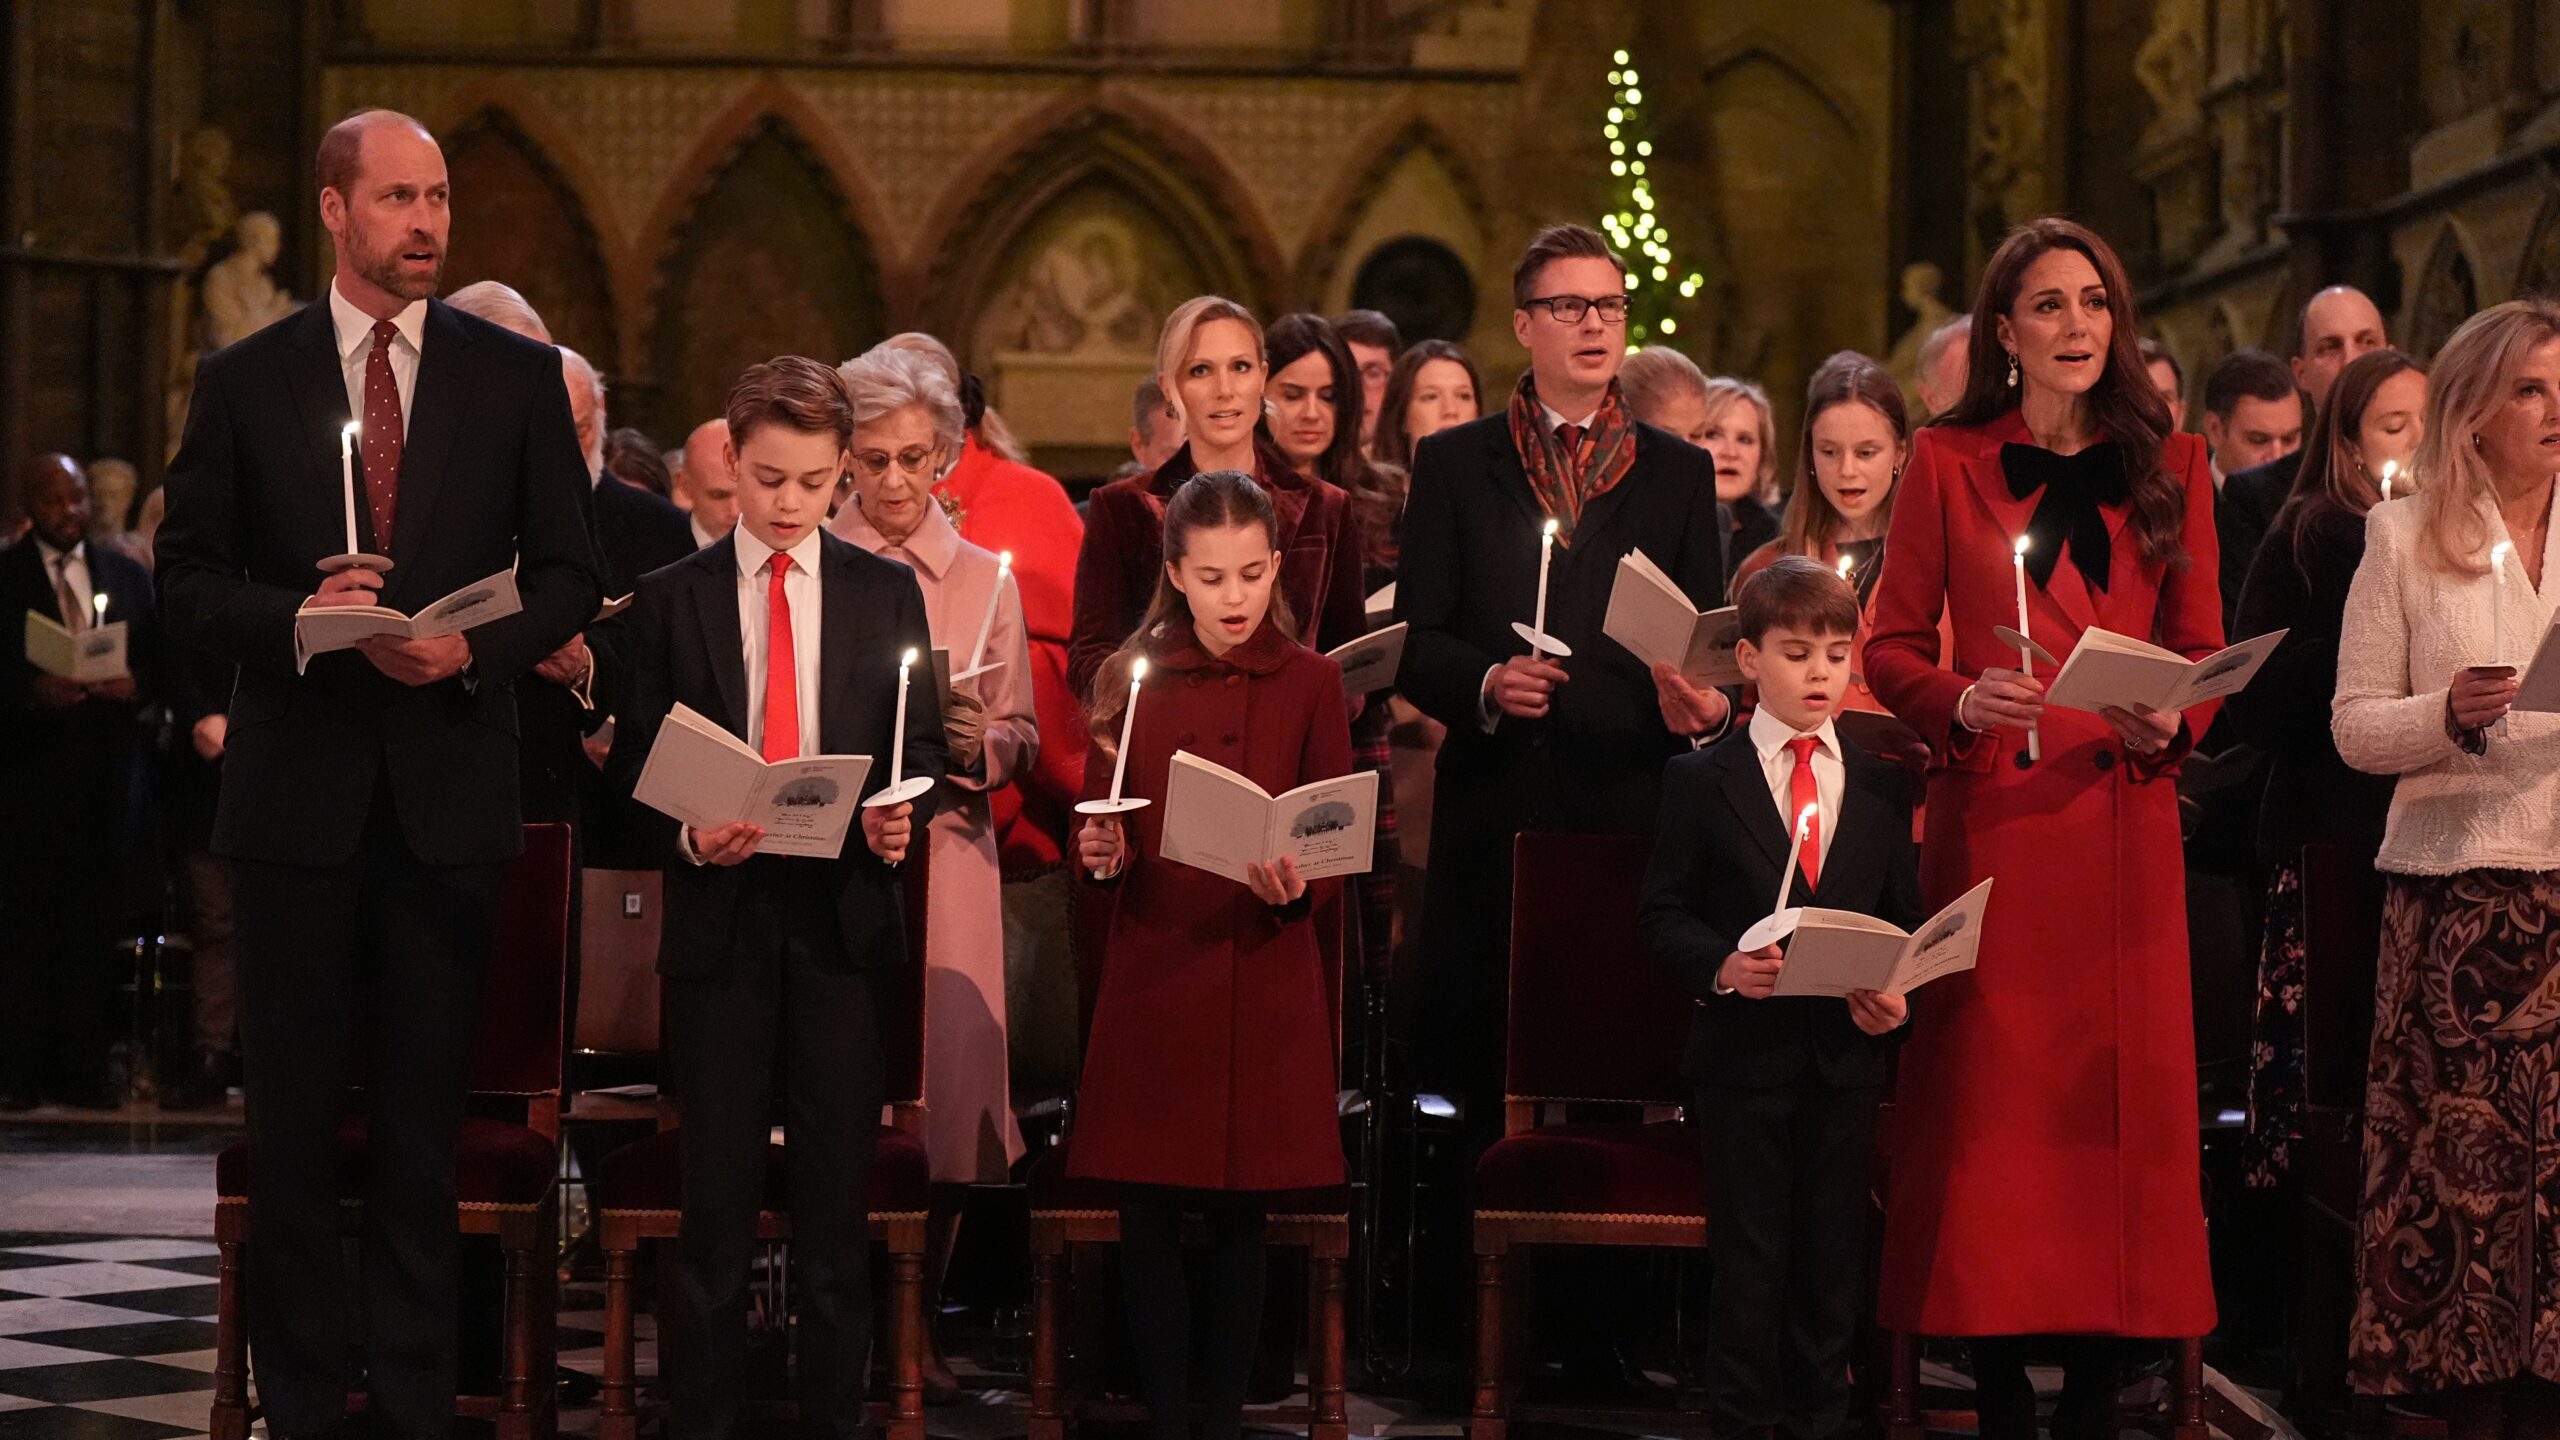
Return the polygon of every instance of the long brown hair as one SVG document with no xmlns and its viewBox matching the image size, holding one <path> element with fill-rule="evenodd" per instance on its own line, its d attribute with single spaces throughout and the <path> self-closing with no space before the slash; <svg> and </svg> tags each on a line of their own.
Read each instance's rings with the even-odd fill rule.
<svg viewBox="0 0 2560 1440">
<path fill-rule="evenodd" d="M 2434 542 L 2430 558 L 2435 567 L 2450 574 L 2487 574 L 2490 528 L 2482 507 L 2494 503 L 2495 484 L 2476 442 L 2481 423 L 2509 397 L 2510 378 L 2529 350 L 2560 335 L 2560 303 L 2537 299 L 2509 301 L 2483 310 L 2465 321 L 2436 353 L 2423 434 L 2412 464 L 2420 479 L 2423 522 Z"/>
<path fill-rule="evenodd" d="M 1405 494 L 1403 469 L 1374 466 L 1363 454 L 1359 433 L 1364 394 L 1360 374 L 1345 340 L 1332 324 L 1316 314 L 1301 312 L 1284 316 L 1269 327 L 1265 337 L 1267 375 L 1273 375 L 1312 352 L 1325 355 L 1332 390 L 1333 436 L 1326 449 L 1313 460 L 1313 477 L 1341 488 L 1351 499 L 1367 563 L 1389 562 Z M 1257 425 L 1260 437 L 1271 440 L 1269 408 Z"/>
<path fill-rule="evenodd" d="M 2166 402 L 2150 381 L 2139 347 L 2141 328 L 2131 285 L 2118 255 L 2095 231 L 2059 217 L 2042 217 L 2015 228 L 1988 260 L 1978 294 L 1963 398 L 1929 423 L 1971 427 L 1988 425 L 2019 405 L 2020 393 L 2008 383 L 2009 353 L 1995 342 L 1999 321 L 2016 304 L 2028 266 L 2054 248 L 2071 249 L 2089 260 L 2106 292 L 2113 328 L 2101 374 L 2085 398 L 2091 420 L 2120 448 L 2131 493 L 2131 525 L 2144 560 L 2179 568 L 2186 564 L 2183 536 L 2186 502 L 2182 481 L 2166 472 L 2162 458 L 2171 423 Z"/>
<path fill-rule="evenodd" d="M 1484 384 L 1480 370 L 1465 350 L 1453 342 L 1437 338 L 1418 341 L 1398 355 L 1383 393 L 1371 451 L 1380 462 L 1407 469 L 1412 465 L 1414 440 L 1407 432 L 1405 414 L 1410 405 L 1420 371 L 1431 362 L 1444 360 L 1459 365 L 1467 374 L 1481 418 L 1485 397 Z"/>
<path fill-rule="evenodd" d="M 1794 485 L 1780 526 L 1780 553 L 1817 556 L 1844 521 L 1818 482 L 1813 454 L 1815 421 L 1830 409 L 1843 404 L 1861 404 L 1879 413 L 1890 425 L 1898 445 L 1908 447 L 1909 423 L 1899 382 L 1871 357 L 1847 350 L 1834 353 L 1818 367 L 1808 384 Z M 1897 458 L 1893 481 L 1878 508 L 1879 537 L 1888 530 L 1902 466 Z"/>
<path fill-rule="evenodd" d="M 2332 510 L 2360 518 L 2381 500 L 2378 484 L 2357 453 L 2356 442 L 2365 412 L 2384 383 L 2404 372 L 2426 373 L 2416 360 L 2398 349 L 2386 348 L 2366 353 L 2347 365 L 2330 388 L 2327 401 L 2315 416 L 2300 456 L 2294 484 L 2273 528 L 2289 530 L 2297 568 L 2309 578 L 2308 537 L 2313 521 Z M 2225 576 L 2226 590 L 2238 581 Z"/>
<path fill-rule="evenodd" d="M 1135 630 L 1098 670 L 1086 703 L 1092 736 L 1107 754 L 1116 749 L 1120 717 L 1126 705 L 1131 669 L 1153 638 L 1172 625 L 1188 625 L 1193 621 L 1186 596 L 1174 586 L 1169 572 L 1181 559 L 1195 530 L 1258 525 L 1276 549 L 1278 530 L 1276 512 L 1268 493 L 1245 472 L 1228 470 L 1200 473 L 1185 481 L 1167 501 L 1162 524 L 1161 560 L 1147 609 Z M 1294 640 L 1297 627 L 1279 576 L 1275 571 L 1267 621 Z"/>
</svg>

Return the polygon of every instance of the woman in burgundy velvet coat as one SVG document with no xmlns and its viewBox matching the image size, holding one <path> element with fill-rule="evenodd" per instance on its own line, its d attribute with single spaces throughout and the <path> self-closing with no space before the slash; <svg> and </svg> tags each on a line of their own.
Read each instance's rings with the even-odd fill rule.
<svg viewBox="0 0 2560 1440">
<path fill-rule="evenodd" d="M 1210 1440 L 1237 1436 L 1260 1314 L 1265 1261 L 1260 1236 L 1271 1193 L 1341 1185 L 1346 1177 L 1335 1107 L 1334 1015 L 1322 937 L 1340 881 L 1305 882 L 1285 859 L 1270 871 L 1253 866 L 1250 886 L 1162 858 L 1168 772 L 1176 751 L 1188 751 L 1243 775 L 1273 795 L 1353 769 L 1339 665 L 1293 641 L 1271 499 L 1244 473 L 1222 470 L 1188 480 L 1168 501 L 1152 600 L 1135 633 L 1104 662 L 1089 700 L 1096 743 L 1088 758 L 1087 797 L 1109 793 L 1134 664 L 1144 658 L 1122 792 L 1153 803 L 1121 819 L 1089 819 L 1078 833 L 1078 863 L 1101 880 L 1102 966 L 1068 1162 L 1070 1175 L 1120 1184 L 1122 1272 L 1144 1394 L 1157 1440 L 1188 1435 L 1190 1348 L 1199 1344 Z M 1179 1231 L 1186 1211 L 1203 1215 L 1210 1239 L 1197 1303 L 1186 1283 Z"/>
</svg>

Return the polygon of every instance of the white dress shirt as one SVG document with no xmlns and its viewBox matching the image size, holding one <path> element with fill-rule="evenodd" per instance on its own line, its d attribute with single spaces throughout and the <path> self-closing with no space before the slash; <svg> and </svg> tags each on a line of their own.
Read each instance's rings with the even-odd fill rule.
<svg viewBox="0 0 2560 1440">
<path fill-rule="evenodd" d="M 1833 720 L 1827 717 L 1817 729 L 1803 733 L 1781 720 L 1764 704 L 1755 711 L 1747 735 L 1757 754 L 1788 841 L 1789 858 L 1795 855 L 1793 785 L 1796 758 L 1789 742 L 1806 733 L 1818 740 L 1810 758 L 1815 780 L 1818 811 L 1816 835 L 1818 861 L 1827 862 L 1842 801 L 1846 776 Z"/>
<path fill-rule="evenodd" d="M 66 629 L 78 630 L 96 623 L 94 591 L 85 555 L 85 542 L 76 543 L 67 553 L 37 539 L 38 553 L 44 568 L 48 592 L 58 592 L 58 581 L 66 580 L 81 611 L 78 615 L 57 616 Z"/>
<path fill-rule="evenodd" d="M 801 755 L 821 754 L 819 725 L 821 616 L 822 581 L 818 571 L 822 533 L 813 529 L 788 551 L 791 566 L 783 584 L 791 618 Z M 734 530 L 741 640 L 747 683 L 746 742 L 760 753 L 763 749 L 769 625 L 769 561 L 776 552 L 741 525 Z"/>
<path fill-rule="evenodd" d="M 688 514 L 688 525 L 697 550 L 706 548 L 717 541 L 721 536 L 705 528 L 700 522 Z"/>
<path fill-rule="evenodd" d="M 372 345 L 373 318 L 348 301 L 331 281 L 329 298 L 350 416 L 365 416 L 365 372 Z M 390 319 L 398 332 L 392 341 L 389 361 L 400 403 L 404 442 L 414 408 L 414 393 L 420 358 L 427 302 L 423 299 L 411 303 Z"/>
</svg>

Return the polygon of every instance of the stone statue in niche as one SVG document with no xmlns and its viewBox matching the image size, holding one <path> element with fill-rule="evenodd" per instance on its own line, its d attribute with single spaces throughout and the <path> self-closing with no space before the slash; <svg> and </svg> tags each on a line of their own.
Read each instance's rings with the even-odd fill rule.
<svg viewBox="0 0 2560 1440">
<path fill-rule="evenodd" d="M 2151 32 L 2133 56 L 2133 74 L 2153 104 L 2154 116 L 2142 135 L 2140 148 L 2147 150 L 2167 145 L 2203 127 L 2202 100 L 2209 69 L 2205 0 L 2157 0 Z"/>
<path fill-rule="evenodd" d="M 1922 260 L 1906 266 L 1902 275 L 1901 298 L 1916 318 L 1895 343 L 1887 359 L 1887 369 L 1901 385 L 1907 396 L 1917 396 L 1920 351 L 1927 338 L 1954 316 L 1954 311 L 1941 297 L 1943 274 L 1938 265 Z"/>
<path fill-rule="evenodd" d="M 91 504 L 89 541 L 147 563 L 143 542 L 131 526 L 139 478 L 134 464 L 121 458 L 103 457 L 89 463 L 85 469 Z"/>
<path fill-rule="evenodd" d="M 229 136 L 221 128 L 207 125 L 192 132 L 180 148 L 167 223 L 173 251 L 190 271 L 202 265 L 217 245 L 234 230 L 238 212 L 227 178 L 233 149 Z"/>
<path fill-rule="evenodd" d="M 1158 319 L 1141 294 L 1137 240 L 1125 226 L 1106 216 L 1092 216 L 1072 224 L 1046 247 L 999 299 L 994 340 L 1000 349 L 1046 355 L 1125 356 L 1148 354 Z"/>
<path fill-rule="evenodd" d="M 217 349 L 233 344 L 295 311 L 297 302 L 277 286 L 269 271 L 281 253 L 281 226 L 272 213 L 253 211 L 241 217 L 236 228 L 238 245 L 231 255 L 209 268 L 203 281 L 204 336 L 207 349 Z"/>
</svg>

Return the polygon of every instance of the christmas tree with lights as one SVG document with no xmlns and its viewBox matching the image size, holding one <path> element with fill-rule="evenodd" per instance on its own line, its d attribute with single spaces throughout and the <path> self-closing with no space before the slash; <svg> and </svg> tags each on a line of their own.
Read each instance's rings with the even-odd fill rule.
<svg viewBox="0 0 2560 1440">
<path fill-rule="evenodd" d="M 1607 77 L 1613 92 L 1603 126 L 1613 180 L 1611 205 L 1601 222 L 1612 245 L 1628 263 L 1626 282 L 1630 307 L 1627 334 L 1630 349 L 1678 337 L 1683 316 L 1704 285 L 1701 274 L 1683 267 L 1656 204 L 1649 175 L 1654 147 L 1639 76 L 1627 50 L 1615 50 Z"/>
</svg>

